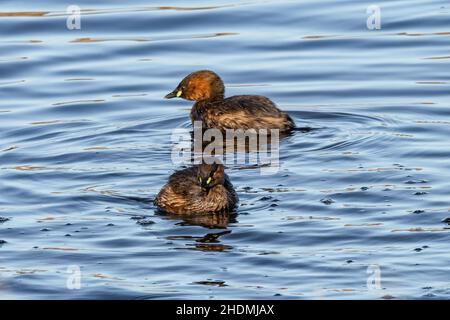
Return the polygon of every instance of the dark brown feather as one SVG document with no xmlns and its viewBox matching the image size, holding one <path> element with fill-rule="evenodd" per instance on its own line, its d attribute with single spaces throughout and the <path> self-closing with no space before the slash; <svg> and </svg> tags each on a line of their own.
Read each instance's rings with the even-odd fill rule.
<svg viewBox="0 0 450 320">
<path fill-rule="evenodd" d="M 191 121 L 202 121 L 204 127 L 209 128 L 215 128 L 223 130 L 228 129 L 278 129 L 282 132 L 286 132 L 292 130 L 295 126 L 293 120 L 284 112 L 277 108 L 275 104 L 267 97 L 255 95 L 241 95 L 234 96 L 221 100 L 211 101 L 201 101 L 196 103 L 191 110 Z"/>
<path fill-rule="evenodd" d="M 176 172 L 170 176 L 168 182 L 163 187 L 155 199 L 155 204 L 159 209 L 168 213 L 179 214 L 181 215 L 214 213 L 231 211 L 235 208 L 238 201 L 238 197 L 227 175 L 222 171 L 223 177 L 218 184 L 206 190 L 199 184 L 198 177 L 198 166 L 194 166 Z"/>
<path fill-rule="evenodd" d="M 266 97 L 257 95 L 241 95 L 224 98 L 225 89 L 222 79 L 214 72 L 207 70 L 201 70 L 190 74 L 183 79 L 174 91 L 166 97 L 179 97 L 184 99 L 196 101 L 192 108 L 190 116 L 192 121 L 202 121 L 204 128 L 216 128 L 221 130 L 228 129 L 278 129 L 282 134 L 290 131 L 295 127 L 295 123 L 289 115 L 278 108 L 271 100 Z"/>
</svg>

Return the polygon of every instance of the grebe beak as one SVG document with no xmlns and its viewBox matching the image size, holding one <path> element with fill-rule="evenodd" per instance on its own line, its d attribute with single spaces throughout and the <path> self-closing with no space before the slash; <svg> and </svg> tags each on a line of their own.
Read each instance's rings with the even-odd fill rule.
<svg viewBox="0 0 450 320">
<path fill-rule="evenodd" d="M 168 94 L 163 98 L 168 99 L 175 98 L 176 97 L 176 93 L 174 92 L 172 92 Z"/>
<path fill-rule="evenodd" d="M 169 93 L 164 97 L 167 99 L 172 99 L 170 98 L 180 97 L 182 95 L 182 91 L 180 90 L 175 89 L 175 90 Z"/>
</svg>

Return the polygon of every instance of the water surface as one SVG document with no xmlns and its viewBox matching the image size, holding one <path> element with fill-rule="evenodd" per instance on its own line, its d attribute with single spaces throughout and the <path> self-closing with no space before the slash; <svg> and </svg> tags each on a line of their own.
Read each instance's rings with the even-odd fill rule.
<svg viewBox="0 0 450 320">
<path fill-rule="evenodd" d="M 129 299 L 330 298 L 335 299 L 450 298 L 449 252 L 450 182 L 450 5 L 448 1 L 377 1 L 382 13 L 381 30 L 366 29 L 368 1 L 138 1 L 69 1 L 46 1 L 32 2 L 3 1 L 0 12 L 0 298 L 23 299 L 125 298 Z M 225 79 L 228 94 L 265 94 L 290 113 L 299 126 L 315 128 L 308 132 L 296 132 L 281 142 L 279 173 L 261 177 L 259 169 L 237 165 L 226 168 L 242 200 L 236 216 L 184 219 L 157 214 L 151 201 L 169 174 L 178 168 L 170 162 L 172 129 L 189 127 L 189 102 L 162 99 L 188 72 L 206 68 L 216 71 Z M 74 3 L 82 8 L 81 30 L 66 29 L 66 7 Z M 81 269 L 81 290 L 70 290 L 66 286 L 72 265 Z M 380 272 L 380 289 L 366 285 L 375 270 Z"/>
</svg>

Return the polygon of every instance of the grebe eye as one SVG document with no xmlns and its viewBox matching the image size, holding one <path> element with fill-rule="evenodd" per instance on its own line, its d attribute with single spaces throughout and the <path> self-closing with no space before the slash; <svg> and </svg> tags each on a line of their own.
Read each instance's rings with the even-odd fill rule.
<svg viewBox="0 0 450 320">
<path fill-rule="evenodd" d="M 212 179 L 213 178 L 209 177 L 206 182 L 207 186 L 208 185 L 211 183 Z"/>
<path fill-rule="evenodd" d="M 182 94 L 183 93 L 182 90 L 178 90 L 176 94 L 176 97 L 180 97 Z"/>
</svg>

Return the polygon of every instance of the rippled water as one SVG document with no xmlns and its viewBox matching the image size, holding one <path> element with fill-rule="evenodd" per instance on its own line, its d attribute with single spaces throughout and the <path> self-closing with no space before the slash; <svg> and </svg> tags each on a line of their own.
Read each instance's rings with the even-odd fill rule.
<svg viewBox="0 0 450 320">
<path fill-rule="evenodd" d="M 443 221 L 450 216 L 450 45 L 450 3 L 446 1 L 375 1 L 381 8 L 381 30 L 367 30 L 367 1 L 156 1 L 98 1 L 45 1 L 33 2 L 1 1 L 0 23 L 0 298 L 83 298 L 204 298 L 450 298 L 449 225 Z M 175 167 L 170 161 L 172 129 L 189 126 L 189 102 L 161 99 L 186 73 L 203 68 L 213 69 L 225 79 L 228 94 L 266 94 L 292 115 L 298 125 L 316 129 L 297 133 L 281 141 L 281 171 L 270 177 L 260 175 L 258 168 L 231 166 L 226 169 L 242 200 L 236 216 L 189 219 L 158 215 L 151 201 Z M 81 30 L 66 29 L 66 6 L 77 3 L 82 9 Z M 66 284 L 73 266 L 81 268 L 81 290 L 69 290 Z M 372 279 L 379 273 L 381 290 L 366 283 Z"/>
</svg>

